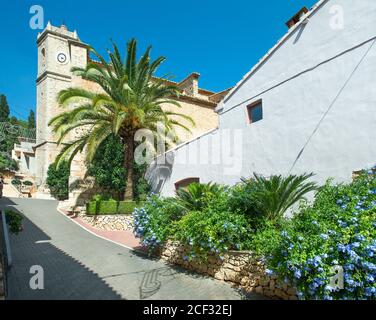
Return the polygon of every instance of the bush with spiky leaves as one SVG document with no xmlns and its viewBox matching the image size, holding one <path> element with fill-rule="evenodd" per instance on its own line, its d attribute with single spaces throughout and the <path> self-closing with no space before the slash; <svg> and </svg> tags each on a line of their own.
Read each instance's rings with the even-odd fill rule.
<svg viewBox="0 0 376 320">
<path fill-rule="evenodd" d="M 224 195 L 225 188 L 217 184 L 213 183 L 204 184 L 196 183 L 191 183 L 188 187 L 179 189 L 176 193 L 177 202 L 186 212 L 191 211 L 199 211 L 204 209 L 213 197 L 214 198 L 223 197 Z"/>
<path fill-rule="evenodd" d="M 275 222 L 279 222 L 286 212 L 296 204 L 305 199 L 305 196 L 309 193 L 317 190 L 316 183 L 308 181 L 314 174 L 292 175 L 285 177 L 278 175 L 274 175 L 268 178 L 255 174 L 252 179 L 242 179 L 242 183 L 239 184 L 232 189 L 229 201 L 229 206 L 233 211 L 237 210 L 247 214 L 249 218 L 256 225 L 264 220 Z"/>
</svg>

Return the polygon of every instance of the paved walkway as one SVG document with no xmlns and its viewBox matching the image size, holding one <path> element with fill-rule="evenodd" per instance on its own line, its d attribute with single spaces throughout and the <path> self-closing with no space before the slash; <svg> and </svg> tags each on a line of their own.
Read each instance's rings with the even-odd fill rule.
<svg viewBox="0 0 376 320">
<path fill-rule="evenodd" d="M 239 299 L 243 298 L 241 293 L 227 284 L 216 280 L 185 272 L 180 269 L 170 267 L 159 261 L 152 260 L 144 256 L 91 234 L 56 211 L 57 202 L 45 200 L 15 199 L 0 199 L 0 207 L 12 207 L 25 215 L 23 232 L 16 236 L 11 236 L 11 243 L 13 255 L 13 266 L 9 275 L 10 299 L 160 299 L 181 300 L 200 299 Z M 30 269 L 33 265 L 38 265 L 44 268 L 44 290 L 31 290 L 29 284 L 31 278 Z"/>
<path fill-rule="evenodd" d="M 147 252 L 147 248 L 142 245 L 140 239 L 135 237 L 132 231 L 128 230 L 120 231 L 116 231 L 104 230 L 98 229 L 89 224 L 78 216 L 70 214 L 67 210 L 63 209 L 59 209 L 60 213 L 65 215 L 65 216 L 81 226 L 88 231 L 100 237 L 111 241 L 126 247 L 127 248 L 143 252 Z"/>
</svg>

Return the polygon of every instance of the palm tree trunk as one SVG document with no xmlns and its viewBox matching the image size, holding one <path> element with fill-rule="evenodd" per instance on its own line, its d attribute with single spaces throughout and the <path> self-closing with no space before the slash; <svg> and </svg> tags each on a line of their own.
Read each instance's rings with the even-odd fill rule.
<svg viewBox="0 0 376 320">
<path fill-rule="evenodd" d="M 124 196 L 124 200 L 129 201 L 133 201 L 134 199 L 134 139 L 133 134 L 129 134 L 124 138 L 125 146 L 124 162 L 124 166 L 126 169 L 126 184 Z"/>
</svg>

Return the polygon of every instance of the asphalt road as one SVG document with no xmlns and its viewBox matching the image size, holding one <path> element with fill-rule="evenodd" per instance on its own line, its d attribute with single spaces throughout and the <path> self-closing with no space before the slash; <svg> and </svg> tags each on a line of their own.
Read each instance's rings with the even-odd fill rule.
<svg viewBox="0 0 376 320">
<path fill-rule="evenodd" d="M 136 300 L 140 299 L 177 300 L 207 299 L 211 300 L 228 299 L 240 299 L 244 298 L 241 292 L 233 288 L 229 284 L 206 277 L 186 272 L 181 269 L 172 267 L 92 235 L 61 214 L 56 210 L 57 202 L 45 200 L 17 199 L 10 199 L 2 198 L 0 202 L 2 208 L 13 207 L 25 216 L 23 224 L 24 230 L 17 236 L 11 235 L 11 244 L 13 259 L 13 266 L 9 274 L 9 299 L 18 300 L 30 299 L 37 300 L 58 300 L 93 299 L 97 300 L 126 299 Z M 33 278 L 36 274 L 30 272 L 35 265 L 38 271 L 43 270 L 43 277 Z M 32 289 L 29 283 L 38 285 L 44 289 Z"/>
</svg>

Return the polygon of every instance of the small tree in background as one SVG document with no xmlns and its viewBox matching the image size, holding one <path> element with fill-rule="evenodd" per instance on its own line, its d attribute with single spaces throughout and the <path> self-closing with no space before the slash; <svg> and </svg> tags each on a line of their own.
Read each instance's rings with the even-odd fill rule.
<svg viewBox="0 0 376 320">
<path fill-rule="evenodd" d="M 67 162 L 62 162 L 57 168 L 56 163 L 50 164 L 47 174 L 47 178 L 46 182 L 50 190 L 52 196 L 58 200 L 62 201 L 69 199 L 69 182 L 70 170 L 69 166 Z"/>
<path fill-rule="evenodd" d="M 28 118 L 28 129 L 35 129 L 36 125 L 35 114 L 33 110 L 30 110 L 30 112 Z"/>
<path fill-rule="evenodd" d="M 116 191 L 118 194 L 118 198 L 121 199 L 125 190 L 126 180 L 126 170 L 123 165 L 124 153 L 124 147 L 119 137 L 114 135 L 111 135 L 103 142 L 97 150 L 92 162 L 88 164 L 88 175 L 94 177 L 97 184 L 102 188 L 107 190 Z M 146 167 L 135 164 L 134 166 L 135 174 L 134 194 L 136 199 L 140 199 L 150 191 L 150 187 L 146 180 L 143 178 Z"/>
<path fill-rule="evenodd" d="M 123 164 L 124 148 L 119 138 L 113 135 L 111 135 L 101 144 L 96 153 L 92 162 L 88 164 L 88 174 L 94 177 L 97 184 L 102 188 L 117 191 L 120 199 L 125 189 L 126 172 Z"/>
<path fill-rule="evenodd" d="M 0 96 L 0 122 L 4 122 L 8 121 L 9 117 L 10 111 L 9 105 L 8 105 L 6 96 L 2 94 Z"/>
<path fill-rule="evenodd" d="M 16 161 L 12 159 L 6 154 L 0 153 L 0 172 L 7 170 L 17 171 L 18 169 L 18 165 Z"/>
</svg>

